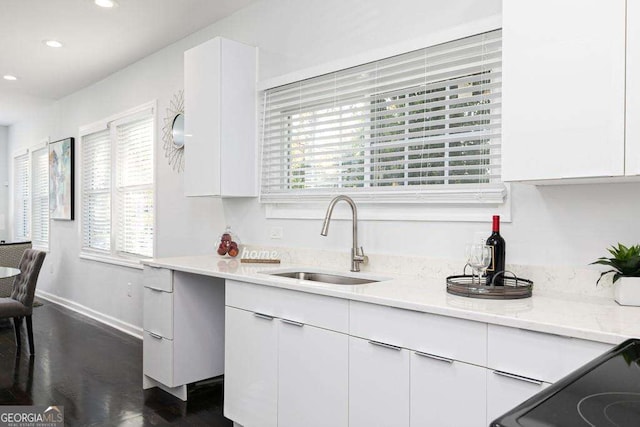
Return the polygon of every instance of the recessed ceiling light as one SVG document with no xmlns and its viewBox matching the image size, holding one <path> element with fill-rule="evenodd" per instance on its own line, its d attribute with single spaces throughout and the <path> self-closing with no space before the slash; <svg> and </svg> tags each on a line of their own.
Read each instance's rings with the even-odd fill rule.
<svg viewBox="0 0 640 427">
<path fill-rule="evenodd" d="M 12 75 L 5 75 L 2 77 L 6 80 L 8 80 L 12 81 L 17 80 L 17 77 Z"/>
<path fill-rule="evenodd" d="M 54 48 L 59 48 L 63 46 L 62 43 L 56 40 L 47 40 L 43 42 L 48 46 Z"/>
<path fill-rule="evenodd" d="M 99 6 L 101 7 L 108 8 L 112 8 L 116 6 L 117 4 L 118 3 L 114 0 L 94 0 L 94 3 Z"/>
</svg>

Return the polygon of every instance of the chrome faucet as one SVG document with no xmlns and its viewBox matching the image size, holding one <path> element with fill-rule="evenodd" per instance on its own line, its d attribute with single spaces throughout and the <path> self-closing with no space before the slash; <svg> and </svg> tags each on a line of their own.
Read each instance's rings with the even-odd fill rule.
<svg viewBox="0 0 640 427">
<path fill-rule="evenodd" d="M 338 201 L 343 200 L 350 205 L 352 212 L 352 238 L 351 261 L 351 272 L 360 272 L 360 263 L 368 263 L 368 257 L 364 255 L 363 247 L 358 247 L 357 238 L 357 209 L 355 203 L 350 197 L 344 195 L 340 195 L 332 199 L 328 207 L 324 220 L 321 232 L 321 236 L 327 236 L 329 224 L 334 207 Z"/>
</svg>

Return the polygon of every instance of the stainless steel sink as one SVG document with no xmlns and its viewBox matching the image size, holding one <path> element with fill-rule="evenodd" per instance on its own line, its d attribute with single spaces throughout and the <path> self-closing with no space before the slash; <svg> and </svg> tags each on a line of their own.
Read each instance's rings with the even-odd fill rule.
<svg viewBox="0 0 640 427">
<path fill-rule="evenodd" d="M 358 285 L 378 282 L 379 280 L 370 279 L 359 277 L 355 277 L 324 273 L 303 271 L 296 271 L 292 272 L 282 272 L 266 273 L 271 275 L 309 281 L 340 285 Z"/>
</svg>

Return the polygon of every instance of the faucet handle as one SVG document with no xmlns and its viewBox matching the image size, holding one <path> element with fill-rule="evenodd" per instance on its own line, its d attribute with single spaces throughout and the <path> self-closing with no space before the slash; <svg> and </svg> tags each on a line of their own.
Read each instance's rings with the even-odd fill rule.
<svg viewBox="0 0 640 427">
<path fill-rule="evenodd" d="M 354 258 L 359 262 L 366 264 L 368 263 L 368 256 L 364 254 L 364 251 L 362 246 L 358 248 L 357 247 L 356 253 Z"/>
</svg>

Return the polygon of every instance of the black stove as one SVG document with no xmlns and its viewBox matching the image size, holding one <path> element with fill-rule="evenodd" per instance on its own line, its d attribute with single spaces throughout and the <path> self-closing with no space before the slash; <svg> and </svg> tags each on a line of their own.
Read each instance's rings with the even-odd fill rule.
<svg viewBox="0 0 640 427">
<path fill-rule="evenodd" d="M 632 339 L 624 342 L 565 377 L 521 404 L 506 414 L 491 423 L 491 427 L 633 427 L 640 427 L 640 339 Z"/>
</svg>

